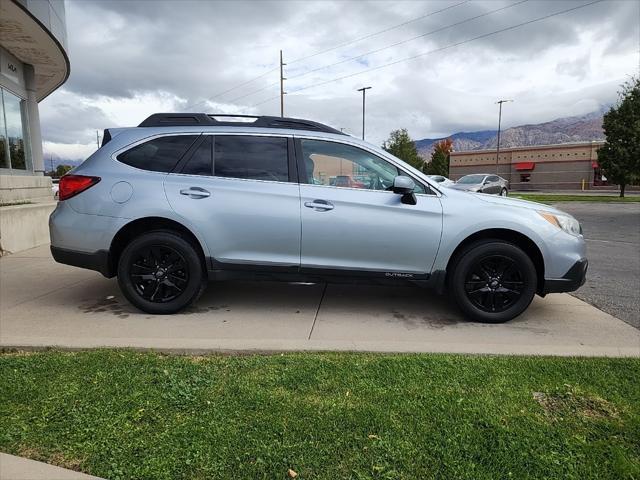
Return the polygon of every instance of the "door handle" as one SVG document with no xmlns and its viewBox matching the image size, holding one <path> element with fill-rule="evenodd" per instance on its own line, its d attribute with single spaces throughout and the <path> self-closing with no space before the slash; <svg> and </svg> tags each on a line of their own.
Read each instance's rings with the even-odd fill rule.
<svg viewBox="0 0 640 480">
<path fill-rule="evenodd" d="M 314 201 L 306 202 L 305 201 L 304 206 L 308 208 L 312 208 L 317 211 L 328 211 L 334 209 L 334 205 L 333 205 L 329 202 L 325 200 L 312 200 Z"/>
<path fill-rule="evenodd" d="M 180 190 L 180 194 L 188 196 L 193 199 L 205 198 L 210 196 L 210 192 L 202 188 L 198 187 L 192 187 Z"/>
</svg>

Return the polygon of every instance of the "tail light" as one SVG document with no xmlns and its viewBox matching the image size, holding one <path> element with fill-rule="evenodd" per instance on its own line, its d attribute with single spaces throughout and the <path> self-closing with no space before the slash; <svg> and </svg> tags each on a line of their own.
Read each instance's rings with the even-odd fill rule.
<svg viewBox="0 0 640 480">
<path fill-rule="evenodd" d="M 59 200 L 62 201 L 71 198 L 97 184 L 102 179 L 99 177 L 69 174 L 61 177 L 59 184 Z"/>
</svg>

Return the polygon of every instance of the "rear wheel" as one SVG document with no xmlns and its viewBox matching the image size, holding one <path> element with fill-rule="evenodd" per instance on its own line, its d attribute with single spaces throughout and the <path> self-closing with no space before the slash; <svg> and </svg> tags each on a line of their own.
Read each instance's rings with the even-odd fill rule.
<svg viewBox="0 0 640 480">
<path fill-rule="evenodd" d="M 500 196 L 506 197 L 508 194 L 508 193 L 507 189 L 503 187 L 500 193 Z"/>
<path fill-rule="evenodd" d="M 527 254 L 515 245 L 499 240 L 486 240 L 470 245 L 455 260 L 449 280 L 449 289 L 454 299 L 464 314 L 470 319 L 486 323 L 501 323 L 513 319 L 524 311 L 530 304 L 536 291 L 537 277 L 535 266 Z"/>
<path fill-rule="evenodd" d="M 206 276 L 202 260 L 195 247 L 177 232 L 163 230 L 150 232 L 136 238 L 129 243 L 121 254 L 118 264 L 118 283 L 125 297 L 135 306 L 145 312 L 155 314 L 170 314 L 181 310 L 197 300 L 206 286 Z"/>
</svg>

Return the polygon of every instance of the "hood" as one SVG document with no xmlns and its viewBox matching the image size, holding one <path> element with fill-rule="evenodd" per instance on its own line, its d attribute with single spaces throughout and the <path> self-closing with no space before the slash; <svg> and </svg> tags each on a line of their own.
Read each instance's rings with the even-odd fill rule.
<svg viewBox="0 0 640 480">
<path fill-rule="evenodd" d="M 467 200 L 478 201 L 488 204 L 487 207 L 491 205 L 510 207 L 524 208 L 529 210 L 542 211 L 559 214 L 568 215 L 568 214 L 552 206 L 536 202 L 518 199 L 511 197 L 504 197 L 497 195 L 471 192 L 459 189 L 454 189 L 453 186 L 449 186 L 445 192 L 445 195 L 456 196 L 464 196 Z M 451 190 L 458 190 L 452 192 Z"/>
<path fill-rule="evenodd" d="M 473 191 L 478 189 L 481 188 L 481 184 L 464 184 L 454 183 L 449 185 L 448 184 L 448 188 L 465 191 Z"/>
<path fill-rule="evenodd" d="M 471 194 L 476 198 L 484 202 L 492 204 L 524 208 L 532 210 L 543 211 L 554 213 L 567 214 L 556 208 L 549 205 L 531 201 L 495 195 L 479 194 Z"/>
</svg>

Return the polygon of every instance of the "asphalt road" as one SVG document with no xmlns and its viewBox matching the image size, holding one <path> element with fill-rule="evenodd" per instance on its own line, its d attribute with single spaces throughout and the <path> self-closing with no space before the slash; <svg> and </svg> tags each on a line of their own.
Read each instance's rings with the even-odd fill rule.
<svg viewBox="0 0 640 480">
<path fill-rule="evenodd" d="M 565 202 L 555 204 L 556 207 L 573 215 L 582 223 L 588 250 L 589 266 L 586 283 L 573 295 L 640 329 L 640 203 L 617 204 L 611 203 L 597 203 Z"/>
</svg>

